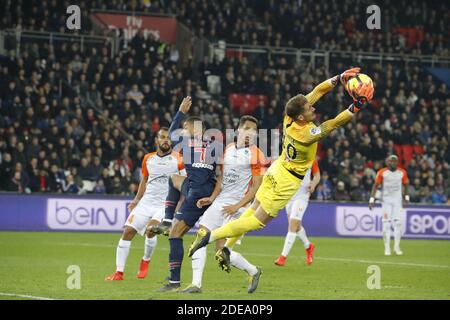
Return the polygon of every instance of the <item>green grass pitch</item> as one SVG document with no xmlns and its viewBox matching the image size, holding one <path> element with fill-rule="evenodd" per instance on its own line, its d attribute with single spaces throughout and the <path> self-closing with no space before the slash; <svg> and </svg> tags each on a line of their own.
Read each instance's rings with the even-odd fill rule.
<svg viewBox="0 0 450 320">
<path fill-rule="evenodd" d="M 384 257 L 381 239 L 312 238 L 316 245 L 315 260 L 312 266 L 305 265 L 303 248 L 300 242 L 296 243 L 285 267 L 278 267 L 273 264 L 283 245 L 283 237 L 247 237 L 237 249 L 253 263 L 262 267 L 263 273 L 258 290 L 253 294 L 246 294 L 247 275 L 235 268 L 229 275 L 219 269 L 213 257 L 213 247 L 208 248 L 208 260 L 203 280 L 203 293 L 192 295 L 177 293 L 159 293 L 155 291 L 162 286 L 164 278 L 168 275 L 168 239 L 160 236 L 157 249 L 152 259 L 148 278 L 139 281 L 135 276 L 143 250 L 143 238 L 138 236 L 133 242 L 125 272 L 125 281 L 107 282 L 103 279 L 115 270 L 115 248 L 120 235 L 111 233 L 50 233 L 0 232 L 0 299 L 22 299 L 28 296 L 58 299 L 285 299 L 450 299 L 450 241 L 402 240 L 403 256 Z M 68 289 L 66 283 L 69 276 L 66 272 L 69 265 L 79 265 L 81 272 L 81 289 Z M 381 272 L 381 289 L 367 289 L 368 270 L 369 265 L 379 265 Z M 185 255 L 182 273 L 183 287 L 189 284 L 191 279 L 191 260 Z M 192 236 L 187 236 L 184 242 L 186 250 L 192 240 Z"/>
</svg>

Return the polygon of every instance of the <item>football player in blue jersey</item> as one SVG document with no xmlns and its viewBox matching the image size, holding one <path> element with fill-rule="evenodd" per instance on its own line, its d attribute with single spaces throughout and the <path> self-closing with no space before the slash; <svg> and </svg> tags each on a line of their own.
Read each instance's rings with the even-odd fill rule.
<svg viewBox="0 0 450 320">
<path fill-rule="evenodd" d="M 220 168 L 219 164 L 223 155 L 223 146 L 218 142 L 204 137 L 205 125 L 200 117 L 186 115 L 189 111 L 192 104 L 192 97 L 185 97 L 182 102 L 178 111 L 173 119 L 169 130 L 169 134 L 174 144 L 180 147 L 187 176 L 172 175 L 169 181 L 169 190 L 166 200 L 164 221 L 159 225 L 151 227 L 151 231 L 157 234 L 168 234 L 170 246 L 169 261 L 170 274 L 169 281 L 160 291 L 178 291 L 181 283 L 181 267 L 184 254 L 183 239 L 184 234 L 192 228 L 221 191 L 221 174 L 217 175 L 216 170 Z M 182 195 L 183 199 L 176 215 L 175 211 Z M 179 130 L 183 121 L 183 129 Z"/>
</svg>

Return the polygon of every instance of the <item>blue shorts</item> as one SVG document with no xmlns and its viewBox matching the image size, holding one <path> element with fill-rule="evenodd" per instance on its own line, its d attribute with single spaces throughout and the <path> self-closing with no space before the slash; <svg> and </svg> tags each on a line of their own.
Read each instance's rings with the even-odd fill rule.
<svg viewBox="0 0 450 320">
<path fill-rule="evenodd" d="M 184 200 L 175 216 L 176 220 L 183 220 L 187 226 L 193 227 L 195 224 L 209 207 L 209 205 L 201 208 L 197 208 L 197 201 L 202 198 L 210 196 L 214 190 L 214 186 L 203 186 L 198 188 L 192 187 L 188 179 L 185 179 L 181 187 L 181 194 L 184 196 Z"/>
</svg>

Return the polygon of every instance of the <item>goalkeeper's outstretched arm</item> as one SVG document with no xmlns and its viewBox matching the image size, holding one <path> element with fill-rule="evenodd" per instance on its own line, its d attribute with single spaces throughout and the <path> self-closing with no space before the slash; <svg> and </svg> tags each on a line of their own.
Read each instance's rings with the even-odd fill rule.
<svg viewBox="0 0 450 320">
<path fill-rule="evenodd" d="M 308 102 L 313 105 L 323 96 L 330 91 L 337 85 L 339 79 L 338 75 L 334 77 L 326 80 L 321 83 L 315 87 L 312 91 L 305 96 Z"/>
<path fill-rule="evenodd" d="M 334 130 L 344 125 L 350 121 L 354 116 L 355 112 L 351 111 L 353 104 L 348 108 L 340 113 L 334 118 L 326 121 L 321 124 L 317 127 L 312 127 L 303 137 L 301 142 L 307 145 L 315 143 L 319 140 L 324 138 L 330 134 Z"/>
<path fill-rule="evenodd" d="M 347 70 L 342 73 L 324 81 L 318 85 L 309 93 L 305 96 L 309 103 L 313 105 L 323 96 L 330 91 L 336 86 L 339 81 L 344 84 L 348 79 L 357 74 L 361 70 L 358 68 L 352 68 Z"/>
</svg>

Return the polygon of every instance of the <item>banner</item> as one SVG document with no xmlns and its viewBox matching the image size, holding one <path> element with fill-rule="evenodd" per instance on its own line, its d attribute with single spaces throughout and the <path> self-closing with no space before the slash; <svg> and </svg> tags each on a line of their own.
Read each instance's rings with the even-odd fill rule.
<svg viewBox="0 0 450 320">
<path fill-rule="evenodd" d="M 127 218 L 128 214 L 127 206 L 130 201 L 120 200 L 101 200 L 81 199 L 59 198 L 51 198 L 47 199 L 46 218 L 47 224 L 50 229 L 55 230 L 110 231 L 117 231 L 121 230 Z"/>
<path fill-rule="evenodd" d="M 161 39 L 163 42 L 172 44 L 176 42 L 177 20 L 173 17 L 150 16 L 140 15 L 133 15 L 109 13 L 94 12 L 91 16 L 92 20 L 106 28 L 118 31 L 121 30 L 126 41 L 130 41 L 140 29 L 143 31 L 145 38 L 149 35 L 154 35 L 157 39 Z"/>
<path fill-rule="evenodd" d="M 123 196 L 105 196 L 36 195 L 0 194 L 0 230 L 25 231 L 72 231 L 95 232 L 122 232 L 124 224 L 129 214 L 127 207 L 132 198 Z M 323 202 L 311 201 L 304 215 L 303 224 L 311 236 L 335 237 L 382 237 L 382 212 L 379 206 L 375 207 L 373 211 L 369 210 L 367 204 L 362 204 L 347 202 Z M 411 205 L 402 213 L 403 237 L 407 238 L 428 239 L 450 239 L 450 206 Z M 283 209 L 277 217 L 270 222 L 266 227 L 249 235 L 273 236 L 284 236 L 287 232 L 287 218 L 286 213 Z M 195 232 L 196 228 L 190 231 Z"/>
</svg>

